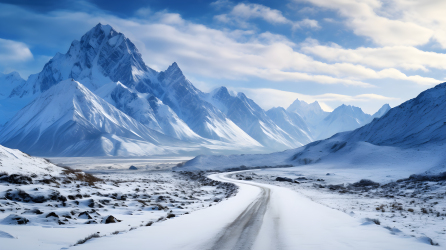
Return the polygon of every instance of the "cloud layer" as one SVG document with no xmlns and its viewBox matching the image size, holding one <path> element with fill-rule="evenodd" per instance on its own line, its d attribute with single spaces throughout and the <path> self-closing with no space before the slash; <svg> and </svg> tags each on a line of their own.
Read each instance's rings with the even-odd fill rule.
<svg viewBox="0 0 446 250">
<path fill-rule="evenodd" d="M 386 92 L 380 83 L 391 83 L 398 87 L 411 86 L 417 92 L 441 82 L 441 76 L 430 74 L 430 70 L 445 70 L 446 56 L 442 51 L 428 51 L 419 47 L 434 43 L 446 49 L 446 18 L 440 10 L 446 7 L 443 1 L 427 0 L 428 4 L 420 4 L 407 0 L 289 0 L 293 3 L 309 5 L 305 8 L 280 10 L 264 5 L 245 2 L 237 3 L 221 0 L 211 4 L 217 11 L 209 24 L 185 19 L 179 14 L 165 10 L 155 11 L 148 6 L 143 6 L 130 17 L 124 18 L 89 5 L 83 10 L 59 10 L 41 13 L 11 5 L 0 4 L 0 22 L 18 24 L 14 26 L 1 26 L 2 33 L 10 35 L 8 39 L 0 39 L 0 71 L 19 69 L 22 73 L 31 71 L 14 65 L 25 62 L 39 61 L 39 66 L 33 65 L 32 69 L 41 68 L 44 62 L 42 58 L 53 56 L 45 51 L 55 51 L 64 53 L 73 39 L 77 39 L 99 22 L 109 24 L 126 35 L 136 44 L 148 65 L 157 70 L 163 70 L 175 60 L 183 70 L 196 80 L 207 79 L 211 87 L 224 80 L 230 85 L 234 82 L 258 96 L 267 90 L 274 93 L 274 101 L 258 98 L 261 105 L 268 108 L 298 95 L 309 100 L 319 99 L 329 107 L 341 102 L 359 103 L 373 103 L 375 109 L 385 101 L 396 103 L 405 99 L 395 87 Z M 369 46 L 358 45 L 353 48 L 346 48 L 329 40 L 317 40 L 311 36 L 328 31 L 323 28 L 328 23 L 337 23 L 357 36 L 370 40 Z M 275 28 L 268 30 L 261 29 L 261 22 L 281 30 L 289 30 L 289 35 L 283 32 L 276 32 Z M 307 38 L 303 43 L 293 37 L 297 34 Z M 317 13 L 336 13 L 328 18 Z M 265 87 L 267 81 L 273 87 Z M 300 93 L 293 94 L 289 89 Z M 38 49 L 46 52 L 37 53 Z"/>
</svg>

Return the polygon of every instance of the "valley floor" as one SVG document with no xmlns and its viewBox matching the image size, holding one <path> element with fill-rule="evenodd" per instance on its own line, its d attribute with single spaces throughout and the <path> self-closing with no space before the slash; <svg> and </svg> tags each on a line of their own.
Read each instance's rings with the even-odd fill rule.
<svg viewBox="0 0 446 250">
<path fill-rule="evenodd" d="M 388 230 L 371 222 L 361 221 L 342 212 L 317 203 L 290 189 L 267 184 L 253 182 L 249 180 L 236 180 L 226 177 L 227 173 L 210 176 L 215 180 L 231 182 L 239 186 L 239 191 L 237 195 L 216 205 L 179 218 L 136 230 L 125 235 L 108 236 L 80 245 L 77 249 L 122 249 L 129 245 L 134 249 L 252 249 L 418 249 L 436 249 L 428 243 L 426 238 L 416 238 L 392 233 Z M 237 173 L 228 175 L 236 177 Z"/>
</svg>

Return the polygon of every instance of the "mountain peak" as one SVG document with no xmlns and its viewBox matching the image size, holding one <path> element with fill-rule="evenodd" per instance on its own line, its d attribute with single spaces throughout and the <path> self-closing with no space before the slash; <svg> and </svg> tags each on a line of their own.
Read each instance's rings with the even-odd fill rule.
<svg viewBox="0 0 446 250">
<path fill-rule="evenodd" d="M 176 62 L 175 62 L 171 64 L 166 71 L 166 73 L 172 74 L 173 73 L 179 73 L 183 74 L 181 70 Z"/>
<path fill-rule="evenodd" d="M 223 96 L 227 97 L 230 96 L 228 89 L 224 86 L 222 86 L 217 88 L 212 91 L 211 92 L 211 96 Z"/>
<path fill-rule="evenodd" d="M 116 32 L 117 34 L 116 30 L 114 30 L 112 26 L 108 25 L 109 24 L 104 25 L 100 23 L 99 23 L 88 32 L 86 33 L 92 32 L 96 33 L 99 32 L 103 33 L 107 35 L 111 33 L 112 32 Z"/>
<path fill-rule="evenodd" d="M 374 118 L 379 118 L 385 115 L 391 108 L 389 104 L 384 104 L 376 113 L 371 116 Z"/>
<path fill-rule="evenodd" d="M 318 110 L 322 110 L 322 109 L 318 101 L 315 101 L 312 103 L 308 105 L 310 106 L 314 109 Z"/>
<path fill-rule="evenodd" d="M 164 71 L 159 74 L 158 76 L 158 80 L 161 82 L 165 80 L 166 79 L 168 79 L 169 82 L 176 82 L 181 79 L 185 77 L 183 73 L 176 62 L 174 62 Z"/>
<path fill-rule="evenodd" d="M 23 79 L 17 71 L 15 71 L 5 74 L 0 73 L 0 78 L 15 80 L 23 80 Z"/>
</svg>

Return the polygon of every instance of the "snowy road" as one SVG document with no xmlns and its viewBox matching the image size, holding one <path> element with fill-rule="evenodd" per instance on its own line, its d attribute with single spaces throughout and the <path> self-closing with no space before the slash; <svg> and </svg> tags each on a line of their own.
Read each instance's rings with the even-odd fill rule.
<svg viewBox="0 0 446 250">
<path fill-rule="evenodd" d="M 211 249 L 219 250 L 226 249 L 251 249 L 258 235 L 263 222 L 263 218 L 267 210 L 269 204 L 271 189 L 262 186 L 258 186 L 261 189 L 261 192 L 252 203 L 248 205 L 244 211 L 233 221 L 228 226 L 224 227 L 214 245 Z"/>
<path fill-rule="evenodd" d="M 147 227 L 142 228 L 123 234 L 99 238 L 73 248 L 78 249 L 154 249 L 158 250 L 167 249 L 182 249 L 186 250 L 209 249 L 254 249 L 258 250 L 269 249 L 334 249 L 338 250 L 347 249 L 406 249 L 439 249 L 413 238 L 392 235 L 388 229 L 372 224 L 363 225 L 360 221 L 342 212 L 318 204 L 290 189 L 270 185 L 230 179 L 223 174 L 212 175 L 213 179 L 235 183 L 240 187 L 239 192 L 236 196 L 222 202 L 215 206 Z"/>
</svg>

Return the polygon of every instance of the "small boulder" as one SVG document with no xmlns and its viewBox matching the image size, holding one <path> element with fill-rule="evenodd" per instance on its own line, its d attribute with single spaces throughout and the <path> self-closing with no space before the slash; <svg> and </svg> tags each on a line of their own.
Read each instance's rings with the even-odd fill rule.
<svg viewBox="0 0 446 250">
<path fill-rule="evenodd" d="M 6 180 L 8 182 L 12 184 L 19 184 L 26 185 L 33 184 L 33 182 L 31 178 L 27 176 L 15 174 L 11 174 L 13 175 L 8 176 Z"/>
<path fill-rule="evenodd" d="M 119 220 L 114 217 L 115 216 L 110 215 L 108 216 L 106 216 L 102 221 L 102 223 L 106 224 L 115 223 L 121 222 L 123 220 Z"/>
<path fill-rule="evenodd" d="M 300 177 L 296 178 L 296 180 L 301 180 L 299 181 L 305 180 L 309 180 L 305 177 Z"/>
<path fill-rule="evenodd" d="M 28 223 L 29 221 L 28 219 L 19 215 L 15 214 L 10 214 L 10 215 L 6 217 L 6 218 L 2 220 L 2 224 L 22 225 L 24 225 Z"/>
<path fill-rule="evenodd" d="M 54 212 L 49 213 L 47 216 L 46 214 L 46 218 L 50 217 L 54 217 L 59 218 L 59 216 Z"/>
<path fill-rule="evenodd" d="M 274 180 L 284 182 L 292 182 L 294 181 L 290 178 L 284 177 L 278 177 Z"/>
<path fill-rule="evenodd" d="M 129 167 L 129 170 L 137 170 L 137 168 L 136 167 L 132 165 L 132 166 Z"/>
</svg>

